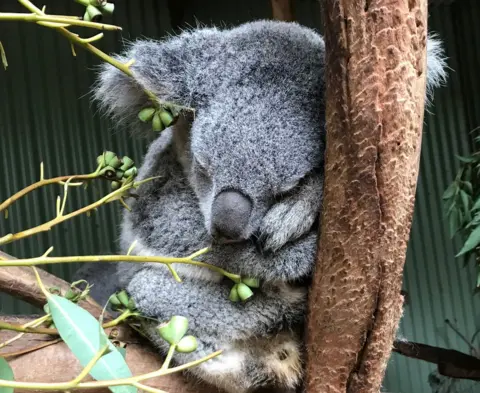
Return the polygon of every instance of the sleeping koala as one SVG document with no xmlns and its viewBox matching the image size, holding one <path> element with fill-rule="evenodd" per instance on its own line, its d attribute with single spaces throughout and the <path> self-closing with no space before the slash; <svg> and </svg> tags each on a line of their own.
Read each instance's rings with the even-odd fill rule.
<svg viewBox="0 0 480 393">
<path fill-rule="evenodd" d="M 163 41 L 141 40 L 133 43 L 119 61 L 136 60 L 131 68 L 137 82 L 107 64 L 102 68 L 94 93 L 103 110 L 119 124 L 137 133 L 150 132 L 150 127 L 137 120 L 137 113 L 148 104 L 142 89 L 150 90 L 163 100 L 195 108 L 194 115 L 187 113 L 172 127 L 164 131 L 150 146 L 139 173 L 139 179 L 160 176 L 138 189 L 138 199 L 130 201 L 131 211 L 124 214 L 121 237 L 122 252 L 137 240 L 133 253 L 140 255 L 186 256 L 204 247 L 212 247 L 202 258 L 207 262 L 243 276 L 260 278 L 262 286 L 246 303 L 233 303 L 227 298 L 233 283 L 214 271 L 181 264 L 174 266 L 184 282 L 176 283 L 164 265 L 119 263 L 116 275 L 98 273 L 103 266 L 95 264 L 82 270 L 78 276 L 99 284 L 94 297 L 103 302 L 116 288 L 126 288 L 143 314 L 152 318 L 143 325 L 151 341 L 165 354 L 169 347 L 155 332 L 156 325 L 176 314 L 189 318 L 189 332 L 198 338 L 198 350 L 190 354 L 175 353 L 174 362 L 185 363 L 222 349 L 222 355 L 190 370 L 192 374 L 228 392 L 244 393 L 266 388 L 294 391 L 302 382 L 302 324 L 305 316 L 308 281 L 314 267 L 318 221 L 322 198 L 324 136 L 324 45 L 322 37 L 312 30 L 294 23 L 260 21 L 221 31 L 214 28 L 197 29 Z M 428 39 L 428 92 L 446 77 L 439 42 Z"/>
</svg>

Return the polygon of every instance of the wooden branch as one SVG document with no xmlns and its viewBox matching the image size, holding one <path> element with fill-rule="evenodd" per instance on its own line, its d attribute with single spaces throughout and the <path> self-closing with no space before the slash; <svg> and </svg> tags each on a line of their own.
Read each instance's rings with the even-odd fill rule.
<svg viewBox="0 0 480 393">
<path fill-rule="evenodd" d="M 454 350 L 431 346 L 424 344 L 402 341 L 395 341 L 393 351 L 407 357 L 426 361 L 432 363 L 437 364 L 439 373 L 448 377 L 475 380 L 480 380 L 480 359 L 464 353 Z"/>
<path fill-rule="evenodd" d="M 272 12 L 273 19 L 284 21 L 293 21 L 295 20 L 293 0 L 271 0 Z"/>
<path fill-rule="evenodd" d="M 427 0 L 324 0 L 326 56 L 326 99 L 327 149 L 326 154 L 324 207 L 317 265 L 309 298 L 307 380 L 307 393 L 378 393 L 380 388 L 402 310 L 401 281 L 412 217 L 418 171 L 424 108 L 426 58 Z"/>
<path fill-rule="evenodd" d="M 74 378 L 82 369 L 75 357 L 64 343 L 60 342 L 26 354 L 8 359 L 10 365 L 14 371 L 15 379 L 24 382 L 63 382 Z M 128 327 L 123 325 L 106 330 L 107 334 L 114 334 L 116 340 L 127 344 L 127 362 L 135 375 L 157 370 L 162 365 L 162 359 L 153 349 Z M 45 304 L 45 299 L 38 287 L 30 268 L 22 267 L 0 267 L 0 292 L 6 292 L 40 307 Z M 147 385 L 174 393 L 220 393 L 220 391 L 197 381 L 189 381 L 179 374 L 173 374 L 164 377 L 145 381 Z M 0 350 L 0 355 L 36 347 L 48 340 L 52 340 L 51 336 L 32 334 L 26 334 L 13 344 Z M 39 269 L 43 281 L 46 287 L 56 286 L 63 290 L 70 288 L 68 283 L 44 271 Z M 88 298 L 79 304 L 97 318 L 103 309 L 92 299 Z M 0 315 L 0 320 L 21 324 L 29 321 Z M 17 334 L 9 331 L 0 330 L 0 343 Z M 0 252 L 1 257 L 13 258 L 5 254 Z M 21 389 L 16 389 L 14 393 L 24 393 Z M 104 389 L 100 391 L 107 393 L 109 389 Z M 107 314 L 105 320 L 112 319 Z"/>
</svg>

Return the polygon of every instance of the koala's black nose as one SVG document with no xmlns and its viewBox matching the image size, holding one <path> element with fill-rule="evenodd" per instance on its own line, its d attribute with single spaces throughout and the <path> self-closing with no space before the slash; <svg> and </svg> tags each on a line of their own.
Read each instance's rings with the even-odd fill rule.
<svg viewBox="0 0 480 393">
<path fill-rule="evenodd" d="M 212 235 L 215 237 L 219 237 L 233 240 L 237 240 L 241 239 L 245 229 L 248 225 L 252 209 L 252 203 L 250 199 L 237 191 L 230 190 L 221 192 L 217 195 L 213 202 L 212 211 Z"/>
</svg>

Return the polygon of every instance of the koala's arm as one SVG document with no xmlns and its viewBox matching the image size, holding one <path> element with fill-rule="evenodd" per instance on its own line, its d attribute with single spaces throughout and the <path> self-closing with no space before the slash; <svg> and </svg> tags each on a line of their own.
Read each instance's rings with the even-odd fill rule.
<svg viewBox="0 0 480 393">
<path fill-rule="evenodd" d="M 171 102 L 181 106 L 192 107 L 198 107 L 204 98 L 205 84 L 211 89 L 216 82 L 216 71 L 221 62 L 217 53 L 220 38 L 214 38 L 220 33 L 214 28 L 209 29 L 205 28 L 183 33 L 176 37 L 171 37 L 163 41 L 151 40 L 138 40 L 134 42 L 120 55 L 115 55 L 115 59 L 124 63 L 134 60 L 130 68 L 134 77 L 130 77 L 108 63 L 101 65 L 96 82 L 93 88 L 93 97 L 99 104 L 101 111 L 113 119 L 117 124 L 127 128 L 133 133 L 144 133 L 151 130 L 151 125 L 140 122 L 137 117 L 140 110 L 144 107 L 149 105 L 149 100 L 144 90 L 152 92 L 159 100 Z"/>
<path fill-rule="evenodd" d="M 235 303 L 229 300 L 229 293 L 233 285 L 232 281 L 225 279 L 219 283 L 201 280 L 194 278 L 185 278 L 182 283 L 176 282 L 166 268 L 162 266 L 146 266 L 141 270 L 135 273 L 127 286 L 127 290 L 133 298 L 137 307 L 143 314 L 156 319 L 160 322 L 166 321 L 174 315 L 181 315 L 189 319 L 190 333 L 203 340 L 209 341 L 228 342 L 251 338 L 257 336 L 263 336 L 289 326 L 294 322 L 300 321 L 305 312 L 306 302 L 306 289 L 294 287 L 284 283 L 271 283 L 258 290 L 251 299 L 245 303 Z"/>
</svg>

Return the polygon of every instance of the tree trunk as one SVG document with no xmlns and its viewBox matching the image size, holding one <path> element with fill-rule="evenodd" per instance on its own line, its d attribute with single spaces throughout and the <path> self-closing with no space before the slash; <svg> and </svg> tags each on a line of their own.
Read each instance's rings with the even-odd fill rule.
<svg viewBox="0 0 480 393">
<path fill-rule="evenodd" d="M 316 272 L 310 294 L 307 340 L 308 354 L 307 393 L 378 393 L 380 388 L 402 310 L 401 281 L 412 217 L 418 171 L 424 108 L 426 59 L 427 0 L 324 0 L 326 55 L 326 99 L 327 141 L 324 206 Z"/>
</svg>

